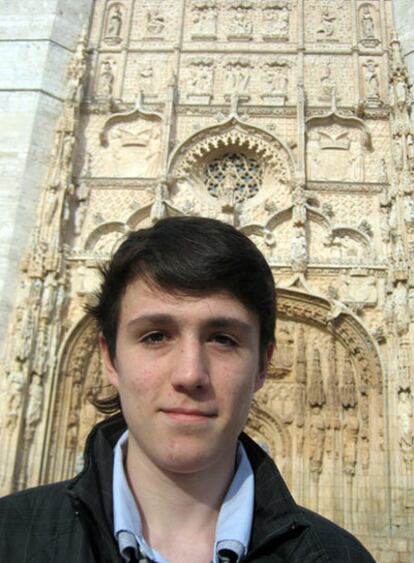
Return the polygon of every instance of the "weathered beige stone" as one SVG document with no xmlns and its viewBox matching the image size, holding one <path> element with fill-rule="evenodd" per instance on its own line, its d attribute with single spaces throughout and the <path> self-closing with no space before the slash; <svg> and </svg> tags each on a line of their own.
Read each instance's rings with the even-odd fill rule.
<svg viewBox="0 0 414 563">
<path fill-rule="evenodd" d="M 99 282 L 98 265 L 106 261 L 124 234 L 170 215 L 205 215 L 227 221 L 246 233 L 261 249 L 271 265 L 279 291 L 277 349 L 266 386 L 256 395 L 247 429 L 276 460 L 297 500 L 355 532 L 380 561 L 411 562 L 413 557 L 414 491 L 414 205 L 413 201 L 414 132 L 411 126 L 409 80 L 393 25 L 391 0 L 319 2 L 313 0 L 215 1 L 96 0 L 88 39 L 81 37 L 67 72 L 66 99 L 57 128 L 49 170 L 43 186 L 32 240 L 24 256 L 1 376 L 1 436 L 5 454 L 0 460 L 0 484 L 2 492 L 70 477 L 81 467 L 84 437 L 99 417 L 89 401 L 107 392 L 94 326 L 83 311 Z"/>
</svg>

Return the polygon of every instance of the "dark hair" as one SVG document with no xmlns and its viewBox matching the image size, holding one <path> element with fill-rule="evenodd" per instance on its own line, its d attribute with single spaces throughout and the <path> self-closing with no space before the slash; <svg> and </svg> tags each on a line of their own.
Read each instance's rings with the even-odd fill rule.
<svg viewBox="0 0 414 563">
<path fill-rule="evenodd" d="M 88 311 L 96 320 L 98 327 L 106 341 L 111 359 L 115 359 L 117 330 L 121 301 L 129 283 L 138 278 L 144 278 L 163 289 L 174 293 L 199 295 L 222 290 L 228 291 L 249 309 L 258 315 L 260 326 L 260 350 L 262 359 L 269 343 L 274 342 L 276 299 L 273 276 L 265 258 L 249 238 L 230 225 L 210 218 L 192 217 L 172 217 L 160 220 L 153 227 L 139 230 L 128 235 L 115 253 L 110 263 L 102 268 L 103 282 L 97 297 L 97 303 L 88 307 Z M 108 413 L 120 409 L 119 395 L 105 399 L 96 400 L 95 405 L 103 412 Z"/>
</svg>

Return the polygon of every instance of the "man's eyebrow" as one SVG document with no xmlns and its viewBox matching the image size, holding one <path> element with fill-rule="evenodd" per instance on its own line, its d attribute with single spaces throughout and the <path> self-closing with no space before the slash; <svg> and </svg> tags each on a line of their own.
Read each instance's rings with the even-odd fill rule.
<svg viewBox="0 0 414 563">
<path fill-rule="evenodd" d="M 127 324 L 128 328 L 133 328 L 142 324 L 156 324 L 165 325 L 174 322 L 173 316 L 167 314 L 159 313 L 155 313 L 153 314 L 148 314 L 140 315 L 131 320 Z"/>
<path fill-rule="evenodd" d="M 236 328 L 246 332 L 251 332 L 253 327 L 250 323 L 246 322 L 234 317 L 228 316 L 220 316 L 218 317 L 214 317 L 210 319 L 206 322 L 206 327 L 208 328 L 227 329 Z"/>
<path fill-rule="evenodd" d="M 208 318 L 204 324 L 205 328 L 212 329 L 237 329 L 247 333 L 252 332 L 253 328 L 251 324 L 247 322 L 231 316 L 219 316 Z M 147 314 L 141 315 L 129 321 L 127 325 L 128 327 L 133 329 L 142 325 L 148 324 L 161 325 L 166 325 L 176 323 L 177 319 L 172 315 L 160 313 L 155 313 L 153 314 Z"/>
</svg>

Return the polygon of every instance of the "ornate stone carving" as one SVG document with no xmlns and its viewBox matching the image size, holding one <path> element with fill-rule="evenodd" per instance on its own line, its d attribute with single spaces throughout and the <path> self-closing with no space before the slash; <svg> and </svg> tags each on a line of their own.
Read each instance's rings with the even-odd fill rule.
<svg viewBox="0 0 414 563">
<path fill-rule="evenodd" d="M 317 476 L 322 473 L 325 442 L 325 424 L 323 415 L 320 407 L 317 406 L 312 409 L 309 433 L 309 457 L 310 463 L 309 465 L 311 473 Z"/>
<path fill-rule="evenodd" d="M 380 42 L 378 38 L 377 39 L 376 27 L 374 19 L 375 9 L 372 4 L 362 4 L 359 10 L 360 41 L 363 46 L 367 48 L 373 48 L 377 46 Z"/>
<path fill-rule="evenodd" d="M 122 41 L 122 35 L 124 23 L 124 8 L 122 4 L 118 3 L 113 3 L 109 8 L 107 14 L 107 18 L 104 38 L 104 42 L 110 45 L 116 45 Z"/>
<path fill-rule="evenodd" d="M 229 40 L 243 41 L 252 39 L 253 26 L 252 21 L 252 9 L 253 5 L 250 0 L 230 0 L 229 5 L 230 10 L 229 11 L 230 18 L 229 27 L 229 31 L 227 36 Z"/>
<path fill-rule="evenodd" d="M 357 404 L 356 391 L 355 381 L 353 371 L 351 359 L 348 356 L 345 360 L 343 368 L 342 381 L 343 382 L 340 388 L 340 392 L 341 402 L 342 406 L 346 409 L 355 408 Z"/>
<path fill-rule="evenodd" d="M 228 100 L 232 95 L 237 94 L 240 101 L 248 101 L 250 98 L 250 82 L 252 65 L 248 59 L 234 58 L 225 63 L 225 96 Z"/>
<path fill-rule="evenodd" d="M 279 105 L 284 105 L 288 97 L 289 80 L 288 76 L 290 65 L 288 61 L 281 59 L 269 61 L 263 66 L 263 76 L 264 92 L 262 95 L 262 99 L 268 103 Z"/>
<path fill-rule="evenodd" d="M 82 34 L 77 46 L 75 53 L 68 67 L 66 75 L 67 79 L 67 95 L 66 97 L 67 103 L 78 105 L 81 102 L 83 95 L 86 67 L 86 35 Z"/>
<path fill-rule="evenodd" d="M 371 145 L 370 135 L 364 123 L 358 118 L 345 116 L 337 112 L 335 94 L 332 99 L 332 110 L 328 114 L 313 117 L 307 120 L 308 139 L 307 144 L 307 165 L 308 175 L 313 179 L 325 180 L 329 178 L 342 181 L 361 182 L 365 181 L 365 152 L 370 149 Z"/>
<path fill-rule="evenodd" d="M 155 177 L 160 173 L 162 142 L 162 132 L 161 119 L 158 114 L 150 114 L 136 108 L 131 112 L 116 114 L 109 118 L 105 124 L 100 136 L 102 149 L 94 158 L 94 167 L 96 164 L 95 176 L 134 177 Z"/>
<path fill-rule="evenodd" d="M 18 419 L 20 415 L 23 398 L 23 392 L 26 380 L 25 375 L 21 364 L 17 364 L 14 371 L 13 369 L 7 376 L 6 385 L 7 409 L 4 419 L 5 428 L 11 433 L 16 427 Z"/>
<path fill-rule="evenodd" d="M 262 168 L 257 160 L 249 158 L 241 154 L 227 154 L 207 165 L 205 178 L 207 191 L 213 196 L 220 200 L 223 209 L 233 210 L 235 205 L 255 196 L 258 192 L 261 186 L 263 174 Z"/>
<path fill-rule="evenodd" d="M 193 0 L 191 7 L 192 7 L 192 39 L 203 40 L 212 40 L 216 39 L 217 29 L 217 5 L 216 0 Z"/>
<path fill-rule="evenodd" d="M 336 22 L 337 18 L 334 7 L 326 5 L 321 8 L 320 15 L 319 29 L 317 29 L 318 41 L 338 41 L 336 34 Z"/>
<path fill-rule="evenodd" d="M 160 38 L 164 32 L 165 26 L 165 18 L 161 11 L 157 8 L 148 8 L 145 15 L 145 19 L 146 33 L 147 37 L 151 37 Z"/>
<path fill-rule="evenodd" d="M 359 429 L 359 423 L 358 418 L 353 409 L 348 409 L 345 414 L 345 420 L 343 426 L 343 469 L 344 473 L 351 476 L 355 475 L 355 469 L 357 461 L 357 449 Z"/>
<path fill-rule="evenodd" d="M 99 83 L 98 90 L 98 95 L 107 98 L 111 98 L 113 94 L 113 90 L 115 78 L 115 62 L 109 57 L 108 57 L 102 61 L 100 67 Z"/>
<path fill-rule="evenodd" d="M 364 72 L 365 92 L 366 102 L 368 106 L 377 107 L 381 104 L 380 95 L 380 85 L 379 70 L 379 66 L 373 59 L 369 59 L 366 63 L 363 64 Z"/>
<path fill-rule="evenodd" d="M 335 90 L 336 93 L 337 84 L 332 71 L 332 61 L 329 59 L 327 59 L 322 66 L 320 77 L 320 91 L 321 93 L 319 97 L 320 101 L 327 101 L 332 99 L 332 95 Z"/>
<path fill-rule="evenodd" d="M 410 390 L 401 390 L 398 394 L 398 406 L 397 404 L 400 437 L 399 444 L 403 459 L 408 469 L 411 469 L 412 464 L 414 457 L 414 411 L 413 400 Z"/>
<path fill-rule="evenodd" d="M 289 4 L 287 0 L 265 0 L 263 3 L 263 39 L 266 41 L 287 41 L 289 38 Z"/>
<path fill-rule="evenodd" d="M 193 103 L 210 103 L 213 93 L 214 72 L 213 59 L 205 57 L 201 57 L 199 58 L 195 58 L 189 61 L 188 86 L 187 99 Z"/>
<path fill-rule="evenodd" d="M 291 248 L 291 253 L 292 257 L 291 262 L 293 272 L 305 272 L 308 262 L 308 247 L 306 237 L 306 233 L 304 227 L 297 226 L 294 231 L 292 239 Z"/>
</svg>

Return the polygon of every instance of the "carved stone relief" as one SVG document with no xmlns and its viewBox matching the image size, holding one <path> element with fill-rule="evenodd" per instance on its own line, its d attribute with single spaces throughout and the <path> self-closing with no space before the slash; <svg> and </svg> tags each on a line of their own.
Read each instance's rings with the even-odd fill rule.
<svg viewBox="0 0 414 563">
<path fill-rule="evenodd" d="M 210 103 L 213 94 L 214 72 L 214 63 L 213 59 L 206 57 L 192 58 L 188 63 L 187 96 L 190 103 Z"/>
<path fill-rule="evenodd" d="M 365 178 L 364 163 L 364 136 L 363 132 L 357 130 L 344 127 L 337 124 L 332 124 L 313 129 L 309 133 L 307 145 L 307 164 L 309 177 L 315 180 L 328 180 L 328 179 L 340 181 L 363 182 Z"/>
<path fill-rule="evenodd" d="M 133 112 L 112 116 L 106 123 L 101 133 L 101 149 L 95 157 L 95 176 L 114 177 L 138 177 L 145 178 L 156 177 L 160 172 L 162 141 L 162 129 L 160 117 L 141 114 L 135 109 Z"/>
<path fill-rule="evenodd" d="M 262 95 L 262 99 L 269 104 L 284 105 L 287 101 L 289 89 L 289 71 L 290 65 L 288 61 L 281 59 L 266 62 L 263 66 L 263 78 L 262 82 L 264 86 L 264 91 Z"/>
<path fill-rule="evenodd" d="M 165 17 L 163 13 L 157 8 L 147 8 L 145 15 L 145 30 L 147 38 L 153 38 L 151 37 L 159 38 L 163 33 L 165 29 Z"/>
<path fill-rule="evenodd" d="M 349 3 L 342 0 L 335 1 L 337 2 L 309 0 L 304 4 L 305 12 L 305 21 L 308 23 L 305 26 L 305 37 L 307 42 L 323 45 L 323 49 L 330 45 L 351 43 L 351 16 Z"/>
<path fill-rule="evenodd" d="M 111 58 L 107 56 L 100 64 L 99 79 L 98 86 L 98 90 L 97 95 L 106 98 L 111 98 L 113 94 L 114 85 L 115 79 L 116 65 L 115 61 Z"/>
<path fill-rule="evenodd" d="M 252 39 L 253 28 L 252 17 L 252 13 L 253 3 L 248 0 L 231 0 L 229 7 L 229 15 L 230 19 L 229 24 L 229 31 L 227 36 L 229 40 L 243 41 Z"/>
<path fill-rule="evenodd" d="M 377 17 L 375 5 L 367 3 L 361 5 L 359 9 L 359 29 L 360 41 L 361 45 L 367 48 L 372 48 L 377 46 L 380 42 L 378 36 L 377 25 L 376 21 Z"/>
<path fill-rule="evenodd" d="M 263 3 L 263 41 L 287 41 L 289 37 L 290 14 L 289 11 L 290 7 L 288 2 L 285 0 L 265 0 Z"/>
<path fill-rule="evenodd" d="M 104 42 L 108 45 L 116 45 L 122 42 L 122 34 L 124 33 L 125 23 L 125 7 L 120 3 L 113 3 L 108 5 L 107 12 L 107 16 L 104 37 Z"/>
<path fill-rule="evenodd" d="M 264 448 L 271 452 L 277 447 L 277 456 L 285 477 L 293 487 L 294 494 L 311 506 L 317 503 L 309 488 L 305 493 L 299 484 L 310 474 L 316 483 L 320 480 L 325 483 L 325 472 L 329 472 L 334 459 L 337 465 L 336 484 L 330 483 L 330 487 L 339 486 L 339 482 L 348 478 L 359 479 L 358 463 L 364 459 L 368 467 L 370 461 L 366 454 L 366 444 L 374 437 L 370 415 L 365 408 L 366 401 L 361 393 L 363 381 L 375 381 L 376 377 L 368 376 L 362 355 L 358 361 L 338 334 L 330 334 L 323 314 L 316 315 L 317 304 L 310 298 L 297 296 L 298 302 L 292 294 L 282 292 L 279 296 L 280 318 L 276 336 L 277 348 L 274 361 L 270 368 L 268 381 L 263 389 L 256 396 L 252 415 L 249 419 L 247 428 Z M 260 411 L 263 407 L 268 417 L 276 419 L 279 430 L 276 435 L 269 436 L 266 423 Z M 303 306 L 313 320 L 319 317 L 321 323 L 311 327 L 297 315 Z M 369 346 L 368 342 L 362 346 Z"/>
<path fill-rule="evenodd" d="M 381 104 L 380 77 L 380 68 L 378 63 L 376 63 L 374 59 L 369 59 L 363 64 L 364 74 L 364 89 L 366 101 L 368 106 L 377 107 Z"/>
<path fill-rule="evenodd" d="M 217 5 L 216 0 L 193 0 L 191 5 L 192 11 L 192 30 L 191 35 L 192 39 L 203 40 L 214 40 L 217 36 Z"/>
<path fill-rule="evenodd" d="M 327 5 L 321 8 L 319 25 L 317 31 L 318 41 L 338 41 L 337 34 L 336 21 L 337 19 L 335 7 Z"/>
<path fill-rule="evenodd" d="M 252 65 L 248 59 L 234 58 L 226 62 L 224 66 L 225 70 L 225 99 L 230 100 L 231 96 L 235 94 L 237 95 L 240 101 L 248 101 L 250 98 L 250 85 Z"/>
</svg>

